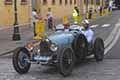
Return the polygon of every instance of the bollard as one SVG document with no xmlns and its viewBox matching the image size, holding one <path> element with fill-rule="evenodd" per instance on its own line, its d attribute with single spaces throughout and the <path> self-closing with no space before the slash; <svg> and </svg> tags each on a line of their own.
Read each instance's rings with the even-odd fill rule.
<svg viewBox="0 0 120 80">
<path fill-rule="evenodd" d="M 101 5 L 100 10 L 99 12 L 101 17 L 103 14 L 103 9 Z"/>
<path fill-rule="evenodd" d="M 88 19 L 89 14 L 90 13 L 86 12 L 86 19 Z"/>
<path fill-rule="evenodd" d="M 45 29 L 45 25 L 44 20 L 40 20 L 35 23 L 36 24 L 35 27 L 35 32 L 36 36 L 34 37 L 32 38 L 36 40 L 42 39 L 43 36 L 44 38 Z"/>
<path fill-rule="evenodd" d="M 97 10 L 96 9 L 94 10 L 93 19 L 96 19 L 97 15 Z"/>
<path fill-rule="evenodd" d="M 105 7 L 103 10 L 103 13 L 101 14 L 105 15 L 106 14 L 105 11 Z"/>
<path fill-rule="evenodd" d="M 66 30 L 69 26 L 69 22 L 67 16 L 64 16 L 62 20 L 62 22 Z"/>
<path fill-rule="evenodd" d="M 90 8 L 88 15 L 88 19 L 92 19 L 92 8 Z"/>
</svg>

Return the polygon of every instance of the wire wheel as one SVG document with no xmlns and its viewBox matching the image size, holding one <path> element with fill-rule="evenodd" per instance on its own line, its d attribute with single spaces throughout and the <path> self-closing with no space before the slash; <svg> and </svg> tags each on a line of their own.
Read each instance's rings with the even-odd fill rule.
<svg viewBox="0 0 120 80">
<path fill-rule="evenodd" d="M 13 66 L 16 71 L 20 74 L 22 74 L 27 73 L 31 65 L 32 64 L 28 63 L 29 58 L 30 60 L 30 55 L 28 51 L 24 48 L 17 48 L 15 51 L 14 55 L 13 53 Z"/>
<path fill-rule="evenodd" d="M 88 49 L 88 43 L 86 38 L 83 34 L 79 34 L 76 38 L 74 42 L 74 45 L 75 49 L 74 47 L 75 53 L 77 58 L 82 59 L 84 59 L 86 57 Z"/>
<path fill-rule="evenodd" d="M 71 48 L 67 47 L 63 48 L 65 49 L 60 49 L 62 50 L 58 55 L 58 69 L 63 76 L 67 76 L 70 75 L 70 74 L 72 71 L 74 65 L 74 61 L 75 57 L 74 58 L 73 50 Z"/>
<path fill-rule="evenodd" d="M 94 54 L 96 61 L 102 61 L 104 57 L 104 43 L 102 39 L 101 38 L 97 38 L 95 41 L 94 46 Z"/>
</svg>

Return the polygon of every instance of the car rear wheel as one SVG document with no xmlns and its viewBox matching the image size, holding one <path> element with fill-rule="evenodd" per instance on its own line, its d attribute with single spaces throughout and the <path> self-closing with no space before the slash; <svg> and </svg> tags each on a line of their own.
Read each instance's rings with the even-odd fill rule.
<svg viewBox="0 0 120 80">
<path fill-rule="evenodd" d="M 94 43 L 94 56 L 97 62 L 98 61 L 102 61 L 104 57 L 104 43 L 102 39 L 101 38 L 97 38 Z"/>
<path fill-rule="evenodd" d="M 28 72 L 30 68 L 31 64 L 27 62 L 29 61 L 26 61 L 30 59 L 30 55 L 28 51 L 26 50 L 28 49 L 22 48 L 17 48 L 14 53 L 13 56 L 13 60 L 12 58 L 13 64 L 13 66 L 16 71 L 20 74 L 23 74 Z"/>
<path fill-rule="evenodd" d="M 82 34 L 80 34 L 75 38 L 74 43 L 74 48 L 73 48 L 75 52 L 75 54 L 77 58 L 82 60 L 83 59 L 86 57 L 88 50 L 88 43 L 86 37 Z"/>
<path fill-rule="evenodd" d="M 69 76 L 71 74 L 74 64 L 75 57 L 74 56 L 73 50 L 69 47 L 66 47 L 62 48 L 60 52 L 59 52 L 57 57 L 58 61 L 57 66 L 60 73 L 61 74 L 65 77 L 65 76 Z"/>
</svg>

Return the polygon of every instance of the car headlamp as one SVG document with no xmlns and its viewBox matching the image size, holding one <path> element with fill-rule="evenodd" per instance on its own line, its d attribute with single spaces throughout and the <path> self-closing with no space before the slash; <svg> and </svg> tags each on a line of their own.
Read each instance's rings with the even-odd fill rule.
<svg viewBox="0 0 120 80">
<path fill-rule="evenodd" d="M 27 43 L 27 45 L 25 47 L 29 50 L 27 51 L 32 51 L 34 46 L 33 47 L 33 43 L 29 42 L 31 43 Z"/>
<path fill-rule="evenodd" d="M 55 44 L 53 42 L 50 46 L 50 50 L 54 52 L 56 52 L 58 48 L 59 47 Z"/>
<path fill-rule="evenodd" d="M 51 41 L 50 40 L 46 38 L 45 41 L 47 42 Z"/>
</svg>

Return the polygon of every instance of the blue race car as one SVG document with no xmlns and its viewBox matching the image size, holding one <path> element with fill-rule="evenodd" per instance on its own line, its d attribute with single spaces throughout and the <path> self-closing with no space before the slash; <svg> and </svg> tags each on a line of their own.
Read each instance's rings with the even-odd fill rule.
<svg viewBox="0 0 120 80">
<path fill-rule="evenodd" d="M 41 40 L 40 40 L 38 44 L 34 45 L 31 43 L 28 44 L 23 47 L 20 47 L 16 49 L 13 55 L 13 64 L 14 68 L 19 74 L 23 74 L 28 72 L 30 68 L 31 64 L 31 63 L 35 63 L 43 65 L 49 65 L 56 66 L 59 72 L 64 76 L 68 76 L 72 72 L 74 65 L 74 64 L 76 61 L 80 61 L 84 59 L 88 56 L 92 54 L 94 54 L 96 61 L 102 61 L 104 57 L 104 43 L 102 39 L 101 38 L 97 38 L 91 42 L 88 42 L 84 34 L 81 33 L 79 28 L 71 28 L 64 30 L 64 28 L 58 28 L 55 33 L 52 34 L 47 37 L 46 37 Z"/>
</svg>

